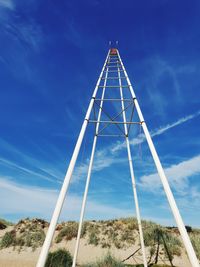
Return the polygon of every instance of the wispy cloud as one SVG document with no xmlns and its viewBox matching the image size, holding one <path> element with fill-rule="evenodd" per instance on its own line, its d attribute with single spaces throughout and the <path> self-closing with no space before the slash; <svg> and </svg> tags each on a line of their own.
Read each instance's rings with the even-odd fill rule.
<svg viewBox="0 0 200 267">
<path fill-rule="evenodd" d="M 36 90 L 39 84 L 41 84 L 41 80 L 39 77 L 39 73 L 38 68 L 35 68 L 33 62 L 31 61 L 32 55 L 36 55 L 37 53 L 42 51 L 45 39 L 41 25 L 36 21 L 34 17 L 30 15 L 25 15 L 26 9 L 18 8 L 18 1 L 4 0 L 0 0 L 0 25 L 1 37 L 4 41 L 5 45 L 1 47 L 1 58 L 0 63 L 3 63 L 7 70 L 9 70 L 12 75 L 18 79 L 23 81 L 27 81 L 35 86 Z M 40 87 L 39 93 L 45 90 Z"/>
<path fill-rule="evenodd" d="M 148 69 L 148 72 L 145 79 L 144 80 L 144 86 L 146 89 L 148 93 L 150 102 L 154 106 L 153 110 L 159 114 L 164 116 L 166 108 L 168 108 L 168 103 L 166 100 L 166 94 L 165 96 L 162 92 L 167 86 L 167 91 L 172 94 L 176 96 L 175 100 L 176 98 L 177 103 L 182 101 L 180 86 L 180 84 L 177 75 L 177 68 L 174 67 L 171 63 L 171 62 L 166 59 L 163 58 L 158 55 L 154 55 L 152 56 L 146 60 L 145 64 Z M 153 70 L 149 74 L 149 69 Z M 168 83 L 165 83 L 167 79 Z"/>
<path fill-rule="evenodd" d="M 158 129 L 152 132 L 151 135 L 153 137 L 161 134 L 169 130 L 170 129 L 180 125 L 190 120 L 195 118 L 200 115 L 200 111 L 196 111 L 198 112 L 192 114 L 179 119 L 180 120 L 175 121 L 174 123 L 168 124 L 165 126 L 161 127 Z"/>
<path fill-rule="evenodd" d="M 184 195 L 189 193 L 190 195 L 189 184 L 189 178 L 198 174 L 200 174 L 200 155 L 197 156 L 183 161 L 173 165 L 165 169 L 166 176 L 168 177 L 170 184 L 179 194 Z M 156 193 L 157 194 L 159 188 L 162 186 L 159 177 L 157 173 L 153 173 L 153 174 L 142 176 L 139 183 L 142 188 Z M 195 191 L 194 190 L 194 186 L 193 188 L 193 192 L 197 192 Z"/>
<path fill-rule="evenodd" d="M 184 123 L 197 117 L 200 115 L 200 111 L 196 111 L 198 112 L 191 114 L 179 119 L 176 121 L 170 124 L 168 124 L 152 131 L 152 132 L 150 133 L 152 138 L 153 137 L 160 135 L 169 130 Z M 145 141 L 145 137 L 144 134 L 141 134 L 137 136 L 139 137 L 133 138 L 135 139 L 130 140 L 130 144 L 132 145 L 136 145 L 144 142 Z M 126 147 L 126 143 L 124 141 L 123 143 L 119 143 L 113 146 L 112 151 L 112 153 L 115 153 L 125 148 Z"/>
<path fill-rule="evenodd" d="M 93 172 L 97 172 L 109 167 L 112 165 L 121 163 L 125 161 L 123 158 L 117 158 L 106 148 L 98 151 L 96 151 L 94 162 L 92 170 Z M 85 163 L 80 164 L 75 171 L 73 181 L 78 182 L 81 178 L 86 176 L 87 174 L 89 163 L 90 158 L 87 158 L 85 162 Z"/>
<path fill-rule="evenodd" d="M 114 164 L 118 164 L 126 161 L 126 159 L 119 157 L 117 157 L 117 153 L 126 148 L 126 143 L 124 142 L 118 142 L 96 152 L 95 157 L 93 169 L 93 172 L 97 172 L 109 167 Z M 197 111 L 196 113 L 189 115 L 179 119 L 176 121 L 170 124 L 165 125 L 159 128 L 154 130 L 151 132 L 151 136 L 154 137 L 162 134 L 169 130 L 186 122 L 193 119 L 198 116 L 200 115 L 200 111 Z M 86 177 L 88 169 L 89 162 L 89 158 L 87 158 L 84 163 L 80 164 L 75 170 L 73 177 L 73 182 L 77 182 L 81 180 L 81 178 Z M 144 142 L 145 141 L 145 137 L 143 133 L 141 134 L 135 138 L 129 141 L 131 145 L 136 145 Z"/>
<path fill-rule="evenodd" d="M 43 40 L 43 35 L 41 29 L 41 28 L 35 21 L 30 18 L 29 20 L 20 23 L 15 22 L 13 18 L 10 18 L 5 25 L 5 30 L 9 36 L 13 38 L 13 42 L 15 42 L 26 50 L 31 49 L 36 52 L 39 51 Z"/>
<path fill-rule="evenodd" d="M 9 167 L 17 169 L 25 173 L 30 175 L 37 176 L 38 178 L 47 180 L 53 182 L 60 183 L 63 178 L 64 174 L 57 170 L 53 170 L 53 173 L 44 162 L 39 161 L 34 158 L 30 157 L 24 153 L 22 153 L 14 147 L 2 139 L 0 139 L 1 147 L 15 154 L 19 158 L 21 158 L 27 163 L 31 166 L 34 162 L 38 169 L 39 170 L 34 169 L 25 167 L 18 163 L 4 158 L 0 159 L 1 163 L 5 164 Z M 96 151 L 93 169 L 93 172 L 98 172 L 115 164 L 123 163 L 127 160 L 117 156 L 117 152 L 121 151 L 122 149 L 126 148 L 126 144 L 124 143 L 116 143 L 110 146 L 100 150 Z M 151 132 L 151 136 L 154 137 L 162 134 L 167 131 L 188 121 L 200 115 L 200 111 L 195 113 L 184 117 L 170 124 L 161 127 Z M 72 182 L 79 182 L 81 179 L 86 177 L 88 169 L 89 161 L 88 157 L 84 162 L 77 166 L 74 173 Z M 139 144 L 145 141 L 145 137 L 144 134 L 140 134 L 137 138 L 135 138 L 130 141 L 131 145 Z"/>
<path fill-rule="evenodd" d="M 46 171 L 43 170 L 39 168 L 37 168 L 37 171 L 35 171 L 26 167 L 24 167 L 19 164 L 17 164 L 9 160 L 2 158 L 0 158 L 0 165 L 3 165 L 7 167 L 7 168 L 11 168 L 19 171 L 24 173 L 30 177 L 35 177 L 46 180 L 50 182 L 57 183 L 61 183 L 61 180 L 57 179 L 59 178 L 55 176 Z M 45 174 L 41 174 L 42 171 Z"/>
<path fill-rule="evenodd" d="M 42 31 L 40 26 L 31 16 L 27 16 L 20 19 L 16 19 L 16 13 L 18 16 L 19 15 L 17 9 L 16 10 L 15 9 L 15 6 L 14 1 L 10 0 L 0 0 L 0 7 L 4 8 L 5 13 L 4 11 L 0 18 L 1 24 L 2 29 L 0 30 L 4 33 L 6 33 L 6 37 L 10 37 L 9 41 L 13 43 L 15 46 L 16 52 L 19 53 L 25 52 L 26 55 L 27 51 L 23 51 L 19 49 L 20 45 L 24 50 L 33 49 L 34 51 L 38 51 L 44 38 L 43 37 Z M 10 10 L 15 10 L 15 11 L 16 12 L 15 16 L 13 13 L 5 12 L 9 9 Z"/>
<path fill-rule="evenodd" d="M 47 188 L 34 187 L 21 185 L 4 178 L 0 178 L 0 199 L 2 208 L 1 209 L 1 216 L 5 216 L 8 214 L 26 214 L 23 216 L 37 216 L 45 218 L 50 219 L 53 210 L 55 206 L 59 191 L 51 190 Z M 132 210 L 128 210 L 117 208 L 111 205 L 104 205 L 94 201 L 88 199 L 86 214 L 86 218 L 108 218 L 126 216 L 131 216 L 133 212 Z M 82 197 L 74 194 L 69 194 L 71 195 L 67 195 L 64 207 L 61 216 L 60 220 L 67 220 L 78 219 L 81 205 Z"/>
<path fill-rule="evenodd" d="M 66 39 L 73 44 L 79 48 L 81 47 L 82 38 L 81 37 L 81 33 L 75 25 L 74 20 L 71 20 L 68 25 L 68 28 L 65 34 Z"/>
<path fill-rule="evenodd" d="M 51 160 L 51 162 L 47 156 L 45 152 L 39 147 L 39 151 L 37 145 L 34 146 L 35 150 L 35 156 L 30 155 L 1 138 L 0 139 L 1 154 L 0 161 L 1 166 L 7 167 L 7 170 L 12 169 L 26 175 L 30 178 L 36 178 L 59 184 L 63 180 L 64 174 L 60 169 L 60 165 L 56 162 Z M 47 146 L 53 153 L 53 154 L 60 158 L 54 146 Z M 11 155 L 10 157 L 3 155 Z M 39 159 L 38 157 L 39 154 Z"/>
<path fill-rule="evenodd" d="M 13 10 L 15 7 L 13 1 L 9 0 L 0 0 L 0 7 L 7 8 Z"/>
</svg>

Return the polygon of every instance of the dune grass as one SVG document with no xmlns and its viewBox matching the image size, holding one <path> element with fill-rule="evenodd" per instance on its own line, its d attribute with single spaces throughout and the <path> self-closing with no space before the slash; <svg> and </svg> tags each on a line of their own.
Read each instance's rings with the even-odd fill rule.
<svg viewBox="0 0 200 267">
<path fill-rule="evenodd" d="M 117 260 L 109 254 L 104 257 L 104 258 L 99 260 L 95 263 L 91 263 L 84 265 L 80 266 L 83 267 L 124 267 L 125 265 L 119 261 Z"/>
<path fill-rule="evenodd" d="M 90 263 L 83 265 L 80 266 L 83 267 L 142 267 L 145 265 L 141 264 L 134 265 L 128 264 L 122 263 L 122 262 L 114 258 L 111 254 L 108 254 L 102 259 L 97 260 L 97 262 Z M 156 265 L 152 264 L 148 266 L 151 267 L 171 267 L 168 265 Z"/>
<path fill-rule="evenodd" d="M 64 249 L 59 249 L 57 250 L 49 253 L 48 256 L 47 260 L 45 264 L 45 267 L 71 267 L 72 265 L 72 257 L 68 251 Z"/>
<path fill-rule="evenodd" d="M 43 243 L 45 238 L 45 234 L 43 228 L 41 224 L 38 224 L 38 221 L 26 219 L 25 220 L 21 220 L 18 224 L 15 225 L 12 231 L 6 232 L 0 241 L 0 249 L 11 247 L 16 248 L 17 246 L 19 251 L 24 247 L 31 247 L 33 251 L 37 248 L 41 246 Z"/>
</svg>

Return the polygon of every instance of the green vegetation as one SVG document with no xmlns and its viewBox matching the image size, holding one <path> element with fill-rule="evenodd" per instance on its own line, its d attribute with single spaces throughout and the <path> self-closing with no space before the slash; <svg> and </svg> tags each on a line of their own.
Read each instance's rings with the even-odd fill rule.
<svg viewBox="0 0 200 267">
<path fill-rule="evenodd" d="M 95 222 L 88 222 L 89 224 L 87 228 L 89 239 L 88 239 L 90 244 L 92 243 L 95 245 L 100 244 L 102 248 L 109 248 L 112 246 L 116 247 L 118 249 L 126 248 L 135 243 L 135 236 L 137 233 L 137 222 L 135 218 L 123 218 L 125 219 L 111 220 Z M 93 241 L 94 239 L 94 242 L 90 242 Z"/>
<path fill-rule="evenodd" d="M 199 260 L 200 258 L 200 233 L 194 233 L 190 235 L 191 241 L 194 248 L 197 256 Z"/>
<path fill-rule="evenodd" d="M 11 246 L 15 247 L 18 246 L 21 248 L 24 246 L 28 247 L 32 247 L 33 251 L 34 250 L 38 247 L 39 247 L 43 244 L 45 236 L 44 232 L 41 230 L 36 231 L 38 232 L 31 232 L 31 233 L 27 231 L 18 237 L 17 238 L 16 231 L 12 230 L 14 231 L 6 232 L 5 234 L 2 238 L 0 244 L 0 248 L 6 248 Z"/>
<path fill-rule="evenodd" d="M 100 260 L 95 263 L 90 264 L 82 265 L 82 267 L 124 267 L 125 265 L 119 261 L 118 261 L 109 254 L 104 258 L 105 259 Z"/>
<path fill-rule="evenodd" d="M 54 252 L 50 252 L 48 255 L 47 260 L 45 266 L 46 267 L 71 267 L 72 265 L 72 258 L 69 252 L 64 249 L 60 249 Z"/>
<path fill-rule="evenodd" d="M 63 239 L 68 240 L 72 240 L 72 239 L 77 237 L 78 229 L 78 223 L 76 222 L 67 222 L 60 231 L 56 238 L 56 243 L 60 243 Z"/>
<path fill-rule="evenodd" d="M 92 233 L 89 233 L 88 243 L 96 246 L 99 244 L 99 239 L 96 234 L 95 232 L 90 232 Z"/>
<path fill-rule="evenodd" d="M 117 220 L 97 221 L 88 221 L 83 223 L 81 238 L 84 238 L 85 243 L 95 246 L 99 246 L 107 251 L 109 248 L 112 252 L 113 248 L 121 249 L 125 250 L 133 245 L 139 248 L 139 244 L 140 246 L 137 220 L 134 218 L 122 218 Z M 148 260 L 148 264 L 153 267 L 154 265 L 159 267 L 158 262 L 160 258 L 167 262 L 173 267 L 174 256 L 181 256 L 181 250 L 182 246 L 180 240 L 180 236 L 176 227 L 164 227 L 148 221 L 142 221 L 142 225 L 144 233 L 144 237 L 145 245 L 150 253 Z M 46 221 L 39 219 L 32 219 L 26 218 L 13 226 L 13 231 L 8 230 L 0 239 L 0 249 L 11 247 L 18 249 L 19 251 L 25 247 L 30 247 L 34 250 L 39 247 L 41 247 L 44 241 L 45 235 L 44 229 L 48 227 L 48 223 Z M 74 221 L 70 221 L 68 222 L 64 222 L 57 225 L 56 232 L 55 242 L 58 243 L 64 240 L 67 241 L 71 240 L 77 237 L 78 227 L 78 223 Z M 200 230 L 191 228 L 190 226 L 187 226 L 187 230 L 190 234 L 191 240 L 198 258 L 200 258 Z M 109 255 L 104 259 L 96 263 L 96 265 L 91 265 L 99 267 L 102 261 L 108 260 L 108 265 L 104 264 L 105 267 L 110 265 L 112 261 L 116 264 L 116 260 Z M 3 220 L 0 220 L 3 226 L 1 227 L 6 227 L 11 224 Z M 129 267 L 134 265 L 130 265 L 119 263 L 117 263 L 121 266 Z M 135 252 L 141 255 L 141 250 Z"/>
<path fill-rule="evenodd" d="M 81 238 L 85 237 L 87 233 L 87 229 L 89 225 L 89 222 L 85 221 L 87 222 L 83 222 L 81 233 Z"/>
<path fill-rule="evenodd" d="M 6 234 L 2 237 L 0 244 L 0 248 L 3 249 L 1 248 L 6 248 L 11 246 L 15 244 L 15 238 L 16 240 L 15 232 L 13 231 L 9 232 L 4 233 Z"/>
<path fill-rule="evenodd" d="M 141 267 L 145 266 L 143 264 L 139 264 L 135 265 L 125 264 L 116 259 L 112 256 L 109 253 L 106 257 L 101 260 L 99 260 L 95 263 L 91 263 L 83 265 L 80 266 L 83 267 Z M 151 267 L 171 267 L 168 265 L 162 265 L 152 264 L 148 266 Z"/>
<path fill-rule="evenodd" d="M 144 230 L 144 238 L 145 246 L 149 247 L 150 251 L 149 265 L 151 263 L 157 264 L 158 262 L 159 254 L 163 254 L 164 253 L 166 258 L 168 259 L 172 267 L 173 265 L 173 259 L 175 255 L 180 256 L 181 254 L 181 248 L 182 246 L 180 240 L 171 232 L 165 228 L 159 225 L 153 224 Z"/>
<path fill-rule="evenodd" d="M 101 243 L 101 247 L 104 248 L 110 248 L 112 246 L 110 244 L 105 241 L 102 241 Z"/>
<path fill-rule="evenodd" d="M 88 243 L 93 245 L 96 246 L 98 245 L 100 240 L 99 235 L 100 234 L 99 225 L 97 225 L 92 222 L 92 223 L 88 225 L 87 229 L 88 233 Z"/>
<path fill-rule="evenodd" d="M 32 220 L 26 219 L 27 220 L 22 220 L 16 225 L 12 231 L 8 232 L 5 233 L 0 242 L 0 247 L 1 249 L 13 246 L 14 247 L 19 247 L 19 251 L 23 247 L 30 247 L 34 250 L 38 247 L 40 247 L 43 243 L 45 238 L 45 234 L 43 230 L 41 225 L 36 222 Z"/>
</svg>

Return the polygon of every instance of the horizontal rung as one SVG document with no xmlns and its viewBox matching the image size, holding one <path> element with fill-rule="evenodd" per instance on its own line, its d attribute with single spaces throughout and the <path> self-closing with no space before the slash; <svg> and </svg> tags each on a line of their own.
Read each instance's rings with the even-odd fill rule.
<svg viewBox="0 0 200 267">
<path fill-rule="evenodd" d="M 116 62 L 114 66 L 114 64 L 112 65 L 109 63 L 105 64 L 110 67 L 119 67 L 123 66 L 119 63 L 116 64 Z"/>
<path fill-rule="evenodd" d="M 114 61 L 115 60 L 120 61 L 118 57 L 114 58 L 108 59 L 107 63 L 109 61 Z"/>
<path fill-rule="evenodd" d="M 110 71 L 104 70 L 104 72 L 114 73 L 118 72 L 118 70 L 114 71 Z M 123 72 L 123 70 L 119 70 L 119 72 Z"/>
<path fill-rule="evenodd" d="M 131 99 L 120 99 L 110 98 L 106 98 L 102 99 L 98 98 L 94 100 L 97 101 L 123 101 L 132 102 L 135 100 Z"/>
<path fill-rule="evenodd" d="M 107 68 L 121 68 L 121 66 L 115 65 L 117 66 L 112 66 L 108 65 L 110 66 L 107 65 Z"/>
<path fill-rule="evenodd" d="M 111 59 L 106 62 L 107 63 L 115 63 L 113 62 L 118 63 L 119 63 L 121 62 L 117 59 L 119 58 L 116 58 L 112 59 L 111 61 Z"/>
<path fill-rule="evenodd" d="M 97 86 L 100 88 L 120 88 L 118 87 L 125 88 L 129 88 L 130 86 L 129 85 L 123 86 L 118 85 L 114 86 Z"/>
<path fill-rule="evenodd" d="M 127 121 L 129 122 L 115 121 L 110 121 L 112 120 L 108 121 L 102 121 L 92 120 L 87 121 L 90 123 L 101 123 L 116 124 L 142 124 L 139 122 L 131 122 Z"/>
<path fill-rule="evenodd" d="M 126 135 L 117 135 L 109 134 L 111 135 L 107 134 L 104 134 L 100 135 L 102 134 L 97 134 L 98 137 L 126 137 Z"/>
<path fill-rule="evenodd" d="M 117 63 L 121 63 L 120 62 L 118 58 L 114 58 L 114 59 L 111 60 L 110 58 L 107 62 L 108 63 L 115 63 L 113 62 Z"/>
<path fill-rule="evenodd" d="M 111 62 L 113 61 L 108 61 L 107 64 L 114 63 L 112 64 L 116 63 L 120 63 L 120 61 L 115 61 Z"/>
<path fill-rule="evenodd" d="M 125 79 L 127 77 L 123 76 L 125 77 L 110 77 L 104 78 L 106 77 L 100 79 L 106 80 L 104 79 L 120 79 L 118 78 L 123 79 Z"/>
</svg>

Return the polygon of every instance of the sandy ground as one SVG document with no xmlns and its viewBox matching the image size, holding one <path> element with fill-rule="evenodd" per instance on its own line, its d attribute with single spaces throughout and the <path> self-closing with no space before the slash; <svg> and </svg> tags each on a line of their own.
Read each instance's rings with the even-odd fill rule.
<svg viewBox="0 0 200 267">
<path fill-rule="evenodd" d="M 33 252 L 32 249 L 28 249 L 24 250 L 19 253 L 17 250 L 13 250 L 13 248 L 8 248 L 0 251 L 0 267 L 32 267 L 36 266 L 36 264 L 39 254 L 40 248 Z M 78 258 L 78 262 L 79 264 L 83 263 L 94 262 L 98 259 L 107 254 L 108 249 L 102 249 L 101 247 L 97 247 L 90 245 L 86 245 L 86 240 L 81 240 Z M 125 250 L 119 250 L 115 248 L 110 248 L 110 252 L 117 258 L 121 260 L 127 258 L 131 253 L 138 248 L 134 246 Z M 67 249 L 73 254 L 74 247 L 75 243 L 75 239 L 66 243 L 62 242 L 53 246 L 52 250 L 56 250 L 57 248 L 61 248 L 65 247 Z M 175 266 L 184 267 L 189 267 L 191 266 L 189 262 L 186 255 L 182 255 L 182 258 L 175 258 L 174 262 Z M 126 261 L 126 263 L 134 264 L 135 263 L 142 263 L 142 259 L 141 255 L 137 254 L 137 256 Z M 164 263 L 161 259 L 159 263 Z"/>
<path fill-rule="evenodd" d="M 0 253 L 0 267 L 34 267 L 36 264 L 37 259 L 39 255 L 39 250 L 32 252 L 32 249 L 28 249 L 19 253 L 15 250 L 15 251 L 11 248 L 6 248 L 8 249 L 1 250 Z"/>
<path fill-rule="evenodd" d="M 102 248 L 99 246 L 88 245 L 86 239 L 81 239 L 78 257 L 78 264 L 81 264 L 90 262 L 94 262 L 98 259 L 101 258 L 109 252 L 117 258 L 117 259 L 122 260 L 126 259 L 129 256 L 139 247 L 133 246 L 127 249 L 118 249 L 112 246 L 109 250 L 106 248 Z M 7 248 L 0 251 L 0 267 L 35 267 L 41 248 L 38 249 L 33 252 L 31 248 L 24 249 L 19 252 L 17 249 L 13 250 L 13 248 Z M 62 241 L 61 243 L 57 244 L 54 243 L 53 247 L 51 249 L 52 251 L 61 248 L 66 248 L 73 255 L 75 244 L 75 240 L 67 241 Z M 173 262 L 175 266 L 182 267 L 189 267 L 191 266 L 184 252 L 181 257 L 176 257 Z M 137 253 L 135 257 L 130 259 L 125 263 L 133 264 L 142 263 L 142 257 L 140 253 Z M 4 235 L 5 230 L 0 230 L 0 237 Z M 160 259 L 160 263 L 164 263 L 169 264 L 169 262 L 165 262 Z M 11 230 L 8 227 L 6 230 L 7 231 Z M 148 250 L 147 253 L 148 256 Z"/>
</svg>

